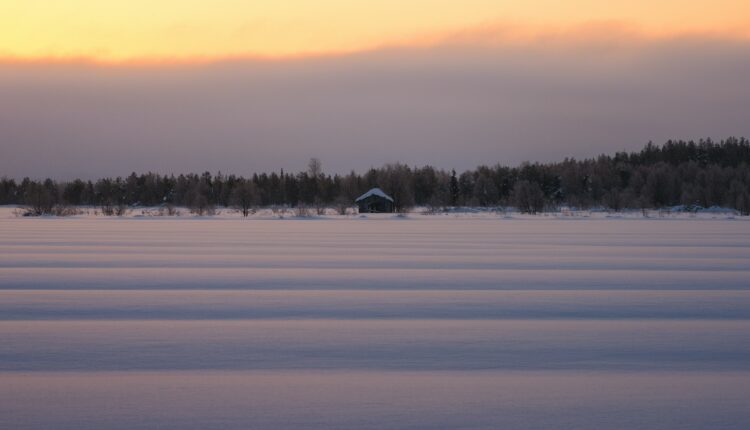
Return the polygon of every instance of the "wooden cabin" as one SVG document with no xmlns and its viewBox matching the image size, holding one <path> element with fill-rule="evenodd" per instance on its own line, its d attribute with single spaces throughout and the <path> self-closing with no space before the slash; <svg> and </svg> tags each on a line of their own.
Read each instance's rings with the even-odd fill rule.
<svg viewBox="0 0 750 430">
<path fill-rule="evenodd" d="M 355 202 L 358 205 L 359 213 L 390 213 L 394 212 L 395 205 L 394 204 L 394 200 L 379 188 L 373 188 L 356 199 Z"/>
</svg>

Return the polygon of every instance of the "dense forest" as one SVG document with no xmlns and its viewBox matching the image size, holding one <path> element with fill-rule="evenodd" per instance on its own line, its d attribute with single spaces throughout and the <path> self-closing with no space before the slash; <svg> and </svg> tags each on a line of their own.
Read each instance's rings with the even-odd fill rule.
<svg viewBox="0 0 750 430">
<path fill-rule="evenodd" d="M 324 173 L 319 160 L 311 159 L 307 170 L 299 173 L 278 172 L 254 174 L 250 177 L 209 173 L 172 175 L 149 173 L 91 181 L 77 180 L 61 182 L 50 179 L 38 181 L 26 178 L 19 182 L 3 177 L 0 181 L 0 204 L 23 204 L 28 215 L 65 214 L 70 207 L 83 205 L 98 206 L 105 215 L 118 215 L 136 206 L 159 206 L 170 212 L 177 206 L 189 207 L 193 213 L 210 214 L 218 206 L 238 208 L 246 216 L 259 206 L 316 209 L 335 207 L 342 213 L 351 207 L 355 198 L 372 187 L 380 187 L 394 198 L 398 210 L 405 210 L 416 205 L 437 209 L 460 206 L 505 207 L 512 206 L 524 212 L 534 213 L 563 206 L 579 208 L 601 207 L 616 211 L 628 208 L 660 208 L 684 205 L 688 210 L 702 207 L 721 206 L 735 209 L 744 214 L 750 213 L 750 140 L 731 138 L 721 141 L 669 141 L 660 146 L 650 143 L 638 152 L 624 152 L 582 160 L 568 159 L 553 163 L 524 163 L 516 168 L 499 165 L 478 167 L 459 174 L 431 167 L 411 167 L 401 164 L 391 164 L 371 169 L 363 174 L 330 175 Z"/>
</svg>

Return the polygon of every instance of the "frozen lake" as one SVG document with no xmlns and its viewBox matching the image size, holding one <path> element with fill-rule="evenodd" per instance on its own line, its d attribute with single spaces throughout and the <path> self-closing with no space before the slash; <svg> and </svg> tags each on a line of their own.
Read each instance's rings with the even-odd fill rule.
<svg viewBox="0 0 750 430">
<path fill-rule="evenodd" d="M 526 429 L 555 428 L 598 429 L 750 429 L 750 221 L 746 219 L 569 219 L 550 217 L 455 217 L 414 215 L 404 219 L 374 216 L 366 218 L 288 219 L 97 218 L 39 219 L 0 217 L 0 429 L 350 429 L 405 428 Z"/>
</svg>

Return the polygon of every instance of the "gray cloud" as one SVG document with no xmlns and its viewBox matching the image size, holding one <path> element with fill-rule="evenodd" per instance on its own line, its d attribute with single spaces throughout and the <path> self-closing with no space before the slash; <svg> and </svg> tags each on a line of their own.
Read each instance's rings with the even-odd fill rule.
<svg viewBox="0 0 750 430">
<path fill-rule="evenodd" d="M 250 60 L 200 65 L 123 67 L 82 64 L 0 64 L 0 175 L 69 178 L 127 174 L 131 171 L 181 172 L 206 170 L 245 174 L 257 171 L 302 170 L 311 156 L 321 158 L 328 172 L 359 170 L 393 161 L 461 169 L 483 164 L 515 164 L 525 160 L 549 161 L 639 148 L 649 140 L 750 135 L 750 42 L 703 38 L 687 38 L 659 41 L 613 38 L 597 43 L 542 41 L 514 47 L 462 43 L 429 48 L 390 49 L 340 57 L 272 61 Z"/>
</svg>

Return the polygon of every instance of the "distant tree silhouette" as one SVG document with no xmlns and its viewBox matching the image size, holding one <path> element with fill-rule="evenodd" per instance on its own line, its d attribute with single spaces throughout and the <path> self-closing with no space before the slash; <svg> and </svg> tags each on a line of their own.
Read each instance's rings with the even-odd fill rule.
<svg viewBox="0 0 750 430">
<path fill-rule="evenodd" d="M 449 206 L 517 206 L 521 210 L 534 213 L 549 207 L 564 205 L 580 208 L 602 207 L 614 210 L 656 208 L 683 205 L 688 208 L 723 206 L 733 208 L 744 214 L 750 212 L 750 142 L 744 138 L 731 138 L 718 142 L 708 139 L 696 141 L 669 141 L 660 146 L 650 142 L 640 151 L 615 153 L 582 160 L 568 158 L 556 163 L 524 163 L 519 166 L 482 166 L 460 173 L 438 169 L 431 166 L 413 167 L 398 163 L 370 169 L 362 174 L 325 175 L 320 159 L 311 158 L 305 171 L 294 174 L 286 172 L 256 173 L 246 178 L 218 173 L 168 175 L 132 173 L 126 177 L 102 178 L 93 182 L 78 179 L 64 182 L 24 178 L 21 182 L 0 176 L 0 204 L 26 205 L 28 214 L 41 215 L 57 212 L 54 208 L 69 205 L 99 206 L 105 215 L 121 215 L 131 206 L 187 206 L 193 213 L 204 215 L 213 213 L 216 206 L 234 206 L 247 215 L 255 205 L 293 208 L 302 204 L 306 213 L 313 209 L 319 213 L 334 205 L 342 212 L 351 206 L 356 197 L 373 187 L 379 187 L 394 198 L 397 210 L 403 211 L 415 205 L 437 208 Z"/>
</svg>

